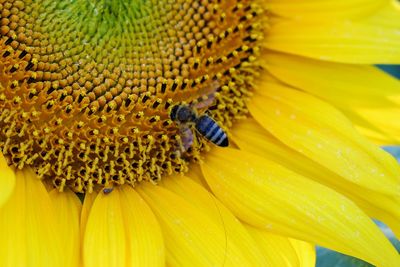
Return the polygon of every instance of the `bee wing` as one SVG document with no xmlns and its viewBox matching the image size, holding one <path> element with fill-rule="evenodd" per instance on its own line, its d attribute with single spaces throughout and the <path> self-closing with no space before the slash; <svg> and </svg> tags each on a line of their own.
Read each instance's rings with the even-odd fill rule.
<svg viewBox="0 0 400 267">
<path fill-rule="evenodd" d="M 206 86 L 205 91 L 209 93 L 205 95 L 208 96 L 204 99 L 200 98 L 198 101 L 193 107 L 197 109 L 201 109 L 209 107 L 214 101 L 215 97 L 215 93 L 220 86 L 220 85 L 219 81 L 215 80 L 211 82 L 211 83 L 207 88 Z"/>
<path fill-rule="evenodd" d="M 213 93 L 212 95 L 209 95 L 207 99 L 199 101 L 198 103 L 193 106 L 197 109 L 201 109 L 209 107 L 213 102 L 215 98 Z"/>
<path fill-rule="evenodd" d="M 194 138 L 192 130 L 188 126 L 184 125 L 183 124 L 180 128 L 180 133 L 183 145 L 183 149 L 185 150 L 181 152 L 183 152 L 187 151 L 192 145 L 194 140 Z"/>
</svg>

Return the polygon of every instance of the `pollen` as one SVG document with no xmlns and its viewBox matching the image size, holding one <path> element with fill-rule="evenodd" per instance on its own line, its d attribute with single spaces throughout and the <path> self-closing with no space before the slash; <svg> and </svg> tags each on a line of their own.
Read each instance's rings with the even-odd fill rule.
<svg viewBox="0 0 400 267">
<path fill-rule="evenodd" d="M 167 174 L 186 172 L 191 161 L 201 161 L 201 153 L 208 150 L 211 144 L 192 129 L 194 139 L 188 148 L 180 125 L 170 119 L 170 111 L 174 105 L 185 103 L 202 112 L 206 112 L 227 131 L 237 119 L 247 116 L 246 102 L 251 96 L 253 82 L 260 70 L 257 60 L 266 22 L 263 9 L 252 1 L 190 1 L 160 1 L 122 0 L 102 1 L 86 0 L 34 1 L 4 0 L 0 5 L 0 149 L 14 168 L 33 167 L 41 179 L 48 179 L 61 192 L 66 186 L 77 192 L 92 192 L 94 188 L 128 183 L 134 185 L 141 181 L 156 181 Z"/>
</svg>

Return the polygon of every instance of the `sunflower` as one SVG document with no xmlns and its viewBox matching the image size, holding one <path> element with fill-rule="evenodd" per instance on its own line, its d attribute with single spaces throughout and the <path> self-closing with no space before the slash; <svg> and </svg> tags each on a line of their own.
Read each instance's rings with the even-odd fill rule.
<svg viewBox="0 0 400 267">
<path fill-rule="evenodd" d="M 399 143 L 400 83 L 371 65 L 400 63 L 400 11 L 397 2 L 371 0 L 305 1 L 279 0 L 196 1 L 94 0 L 2 0 L 0 4 L 0 217 L 0 257 L 2 266 L 311 266 L 315 263 L 314 244 L 320 245 L 364 260 L 378 266 L 400 266 L 400 256 L 370 218 L 376 218 L 388 224 L 399 237 L 400 233 L 400 171 L 396 161 L 376 145 Z M 171 113 L 183 107 L 195 115 L 189 122 L 177 119 Z M 225 133 L 228 137 L 230 147 L 217 147 Z M 201 116 L 209 120 L 202 133 L 198 126 Z"/>
</svg>

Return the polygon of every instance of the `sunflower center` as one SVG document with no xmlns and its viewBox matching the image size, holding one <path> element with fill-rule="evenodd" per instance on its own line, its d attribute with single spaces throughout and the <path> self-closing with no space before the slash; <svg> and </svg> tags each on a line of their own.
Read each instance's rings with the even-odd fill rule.
<svg viewBox="0 0 400 267">
<path fill-rule="evenodd" d="M 182 125 L 170 119 L 171 108 L 184 103 L 200 114 L 206 112 L 226 131 L 235 120 L 247 114 L 246 101 L 251 94 L 252 82 L 259 68 L 255 61 L 263 31 L 261 18 L 262 9 L 251 1 L 182 1 L 111 0 L 9 1 L 0 2 L 0 113 L 0 147 L 11 163 L 20 169 L 27 165 L 34 167 L 40 177 L 52 180 L 54 185 L 60 190 L 67 186 L 78 192 L 92 191 L 94 186 L 106 186 L 128 183 L 133 185 L 143 180 L 159 180 L 161 175 L 187 171 L 188 162 L 200 160 L 200 153 L 211 144 L 192 127 L 183 132 Z M 189 130 L 193 138 L 189 144 L 185 136 Z"/>
</svg>

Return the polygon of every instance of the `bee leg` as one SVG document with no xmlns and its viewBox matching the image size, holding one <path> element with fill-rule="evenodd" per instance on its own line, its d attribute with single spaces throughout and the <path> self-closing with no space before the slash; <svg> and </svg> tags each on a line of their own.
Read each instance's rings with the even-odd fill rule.
<svg viewBox="0 0 400 267">
<path fill-rule="evenodd" d="M 192 130 L 189 128 L 188 128 L 183 132 L 182 133 L 182 140 L 184 147 L 185 151 L 186 151 L 193 145 L 193 141 L 194 139 Z"/>
</svg>

